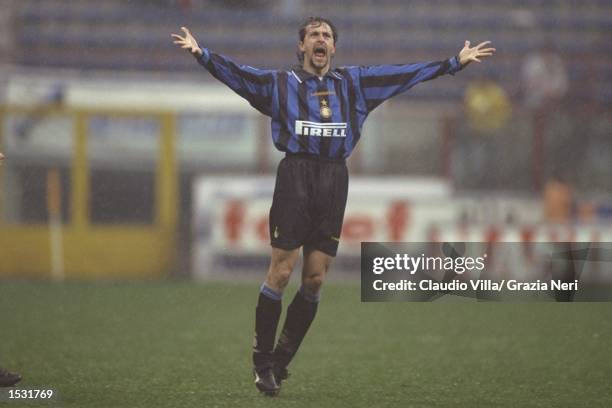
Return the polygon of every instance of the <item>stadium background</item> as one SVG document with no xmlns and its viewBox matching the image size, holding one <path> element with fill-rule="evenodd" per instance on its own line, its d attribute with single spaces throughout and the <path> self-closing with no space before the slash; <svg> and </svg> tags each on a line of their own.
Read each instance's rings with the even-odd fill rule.
<svg viewBox="0 0 612 408">
<path fill-rule="evenodd" d="M 456 240 L 522 240 L 526 235 L 544 240 L 609 240 L 612 222 L 612 1 L 480 1 L 307 1 L 292 0 L 227 1 L 199 0 L 115 1 L 3 0 L 0 16 L 0 149 L 7 157 L 0 170 L 0 363 L 23 371 L 25 386 L 57 387 L 64 405 L 140 405 L 148 399 L 126 394 L 156 387 L 148 402 L 171 397 L 187 405 L 205 401 L 231 406 L 249 404 L 248 348 L 256 286 L 263 276 L 267 252 L 265 220 L 275 166 L 281 156 L 270 143 L 268 122 L 171 44 L 169 34 L 187 25 L 202 44 L 248 65 L 268 68 L 287 67 L 295 64 L 296 28 L 305 15 L 325 15 L 337 24 L 340 35 L 335 65 L 413 62 L 451 57 L 465 40 L 491 40 L 498 51 L 495 57 L 455 75 L 421 85 L 379 107 L 368 120 L 362 141 L 349 161 L 352 183 L 343 241 L 319 326 L 305 345 L 306 356 L 297 362 L 296 385 L 284 389 L 289 404 L 356 405 L 376 402 L 391 406 L 413 399 L 415 406 L 464 404 L 544 406 L 611 402 L 602 382 L 612 374 L 604 362 L 611 357 L 603 339 L 612 332 L 608 304 L 558 308 L 523 305 L 517 307 L 457 305 L 452 318 L 446 305 L 358 305 L 357 260 L 359 241 L 451 239 Z M 330 358 L 319 399 L 299 380 L 318 371 L 313 361 L 321 356 Z M 170 391 L 165 382 L 175 372 L 187 379 Z M 486 373 L 492 381 L 469 382 L 474 370 Z M 372 378 L 349 383 L 351 368 Z M 123 368 L 131 379 L 124 384 L 112 374 Z M 542 347 L 550 347 L 553 363 L 537 352 Z M 350 343 L 340 354 L 333 341 Z M 416 358 L 415 371 L 402 367 Z M 540 399 L 524 391 L 541 390 Z M 224 373 L 212 380 L 219 365 Z M 445 375 L 464 378 L 448 382 Z M 574 394 L 564 387 L 576 383 Z M 515 362 L 504 351 L 520 356 Z M 105 380 L 114 393 L 104 392 Z M 406 322 L 392 318 L 401 312 Z"/>
</svg>

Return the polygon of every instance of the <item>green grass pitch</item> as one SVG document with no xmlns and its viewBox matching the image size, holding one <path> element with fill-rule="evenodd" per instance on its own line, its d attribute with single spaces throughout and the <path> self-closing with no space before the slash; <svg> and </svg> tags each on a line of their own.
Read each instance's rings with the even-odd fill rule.
<svg viewBox="0 0 612 408">
<path fill-rule="evenodd" d="M 54 389 L 57 397 L 47 402 L 6 401 L 7 389 L 0 391 L 0 406 L 93 407 L 513 407 L 612 407 L 612 303 L 557 304 L 475 303 L 361 303 L 358 284 L 329 284 L 324 291 L 319 313 L 290 370 L 292 374 L 276 400 L 259 395 L 252 383 L 250 356 L 258 284 L 150 282 L 146 283 L 58 283 L 0 282 L 0 365 L 22 373 L 21 388 Z M 284 306 L 291 300 L 295 287 L 285 293 Z"/>
</svg>

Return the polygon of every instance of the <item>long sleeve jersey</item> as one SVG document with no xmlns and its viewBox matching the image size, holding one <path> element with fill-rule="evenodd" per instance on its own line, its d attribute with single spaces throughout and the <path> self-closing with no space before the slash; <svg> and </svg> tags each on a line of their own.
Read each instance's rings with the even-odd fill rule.
<svg viewBox="0 0 612 408">
<path fill-rule="evenodd" d="M 384 101 L 411 88 L 418 83 L 433 79 L 444 74 L 454 74 L 462 68 L 457 57 L 441 61 L 396 65 L 355 66 L 330 69 L 322 79 L 297 67 L 290 70 L 264 70 L 238 64 L 226 57 L 203 48 L 203 55 L 197 59 L 212 75 L 244 98 L 257 110 L 270 117 L 273 142 L 278 150 L 291 153 L 307 153 L 334 159 L 343 159 L 349 156 L 360 139 L 363 124 L 368 114 Z"/>
</svg>

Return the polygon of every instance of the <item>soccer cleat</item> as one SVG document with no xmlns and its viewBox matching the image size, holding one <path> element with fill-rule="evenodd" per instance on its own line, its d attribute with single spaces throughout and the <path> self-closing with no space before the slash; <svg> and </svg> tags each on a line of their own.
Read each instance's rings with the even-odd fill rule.
<svg viewBox="0 0 612 408">
<path fill-rule="evenodd" d="M 280 391 L 280 386 L 277 384 L 273 370 L 271 368 L 267 368 L 259 371 L 254 370 L 255 380 L 255 385 L 259 391 L 268 396 L 273 397 L 277 396 Z"/>
<path fill-rule="evenodd" d="M 283 381 L 287 379 L 288 379 L 289 375 L 288 371 L 286 367 L 283 367 L 275 366 L 273 370 L 275 380 L 279 387 L 281 386 L 282 382 Z"/>
<path fill-rule="evenodd" d="M 21 376 L 18 374 L 9 372 L 9 371 L 5 369 L 0 367 L 0 387 L 9 387 L 17 383 L 21 380 Z"/>
</svg>

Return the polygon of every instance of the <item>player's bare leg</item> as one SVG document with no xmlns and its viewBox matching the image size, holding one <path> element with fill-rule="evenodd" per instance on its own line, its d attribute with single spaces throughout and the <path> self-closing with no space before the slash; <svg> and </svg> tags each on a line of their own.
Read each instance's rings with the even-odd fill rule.
<svg viewBox="0 0 612 408">
<path fill-rule="evenodd" d="M 275 368 L 275 376 L 278 384 L 288 377 L 287 367 L 297 351 L 315 317 L 317 311 L 321 287 L 333 258 L 329 255 L 317 250 L 304 248 L 304 261 L 302 273 L 302 285 L 288 308 L 285 323 L 274 352 Z"/>
<path fill-rule="evenodd" d="M 304 263 L 302 273 L 302 289 L 305 297 L 318 301 L 321 288 L 333 259 L 331 256 L 318 250 L 310 250 L 304 249 Z"/>
<path fill-rule="evenodd" d="M 272 248 L 271 262 L 266 277 L 265 284 L 273 290 L 282 293 L 289 281 L 289 279 L 299 255 L 299 249 L 289 250 L 285 250 L 276 248 Z"/>
<path fill-rule="evenodd" d="M 255 337 L 253 347 L 253 362 L 255 370 L 255 385 L 262 392 L 270 396 L 274 396 L 278 394 L 280 388 L 275 380 L 273 372 L 273 351 L 276 332 L 282 308 L 281 303 L 282 293 L 288 282 L 299 254 L 299 249 L 287 250 L 272 248 L 271 260 L 265 282 L 261 287 L 256 310 Z"/>
</svg>

